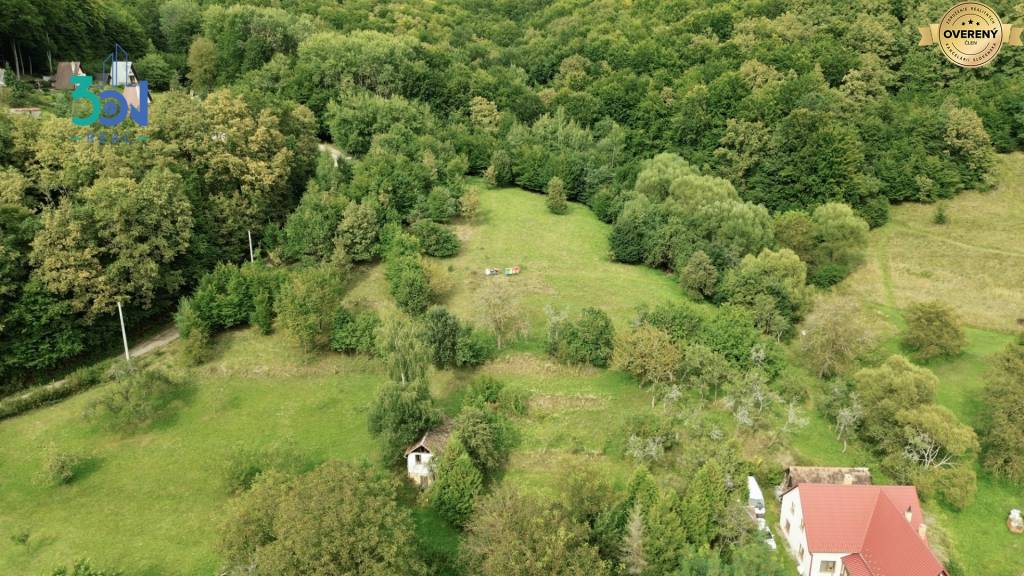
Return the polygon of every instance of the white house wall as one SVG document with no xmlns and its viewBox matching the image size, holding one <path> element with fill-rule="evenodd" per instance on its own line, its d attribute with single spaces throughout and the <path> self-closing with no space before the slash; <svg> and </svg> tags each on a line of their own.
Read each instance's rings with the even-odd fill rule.
<svg viewBox="0 0 1024 576">
<path fill-rule="evenodd" d="M 433 456 L 428 453 L 414 452 L 407 455 L 407 468 L 409 477 L 417 481 L 430 477 L 431 471 L 430 462 Z M 420 456 L 420 462 L 416 463 L 416 456 Z"/>
<path fill-rule="evenodd" d="M 834 553 L 818 553 L 812 554 L 808 549 L 806 531 L 804 527 L 802 505 L 798 487 L 786 493 L 782 498 L 779 529 L 792 557 L 797 563 L 799 573 L 803 576 L 840 576 L 842 572 L 841 558 L 845 556 L 850 552 Z M 831 561 L 836 563 L 834 572 L 821 571 L 821 563 Z M 801 547 L 804 551 L 804 558 L 801 562 L 799 555 Z M 785 529 L 787 519 L 790 523 L 790 529 L 788 534 Z"/>
</svg>

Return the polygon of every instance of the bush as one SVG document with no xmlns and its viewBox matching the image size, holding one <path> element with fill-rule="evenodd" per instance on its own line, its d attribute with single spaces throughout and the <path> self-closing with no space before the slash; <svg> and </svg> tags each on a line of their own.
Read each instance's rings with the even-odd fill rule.
<svg viewBox="0 0 1024 576">
<path fill-rule="evenodd" d="M 932 222 L 937 225 L 944 225 L 948 223 L 948 217 L 946 211 L 946 207 L 944 202 L 938 202 L 932 217 Z"/>
<path fill-rule="evenodd" d="M 556 358 L 563 362 L 571 364 L 588 364 L 599 367 L 606 367 L 611 359 L 614 343 L 614 329 L 607 314 L 596 308 L 585 308 L 582 312 L 581 317 L 575 322 L 568 319 L 556 319 L 550 323 L 548 333 L 548 350 Z"/>
<path fill-rule="evenodd" d="M 843 264 L 831 263 L 814 268 L 810 275 L 809 282 L 814 285 L 821 288 L 828 288 L 841 282 L 850 272 L 849 267 Z"/>
<path fill-rule="evenodd" d="M 510 156 L 505 150 L 495 150 L 492 154 L 491 159 L 491 163 L 485 174 L 487 180 L 492 186 L 503 187 L 510 185 L 513 181 L 513 164 Z"/>
<path fill-rule="evenodd" d="M 71 373 L 62 381 L 32 388 L 26 391 L 0 399 L 0 420 L 12 417 L 33 409 L 57 402 L 99 384 L 102 380 L 107 367 L 107 363 L 99 363 L 94 365 L 80 368 Z"/>
<path fill-rule="evenodd" d="M 74 479 L 77 471 L 82 463 L 82 458 L 78 455 L 58 450 L 55 444 L 51 443 L 46 450 L 44 457 L 43 469 L 41 473 L 42 482 L 55 486 L 70 484 Z"/>
<path fill-rule="evenodd" d="M 419 220 L 410 227 L 411 233 L 419 239 L 422 252 L 426 255 L 441 258 L 453 257 L 459 253 L 460 243 L 456 234 L 447 227 L 431 220 Z"/>
<path fill-rule="evenodd" d="M 456 366 L 462 368 L 476 367 L 483 364 L 495 356 L 497 348 L 494 337 L 489 333 L 475 329 L 465 324 L 460 330 L 456 348 Z"/>
<path fill-rule="evenodd" d="M 385 273 L 391 293 L 399 307 L 406 312 L 415 315 L 423 313 L 430 304 L 432 293 L 427 273 L 418 256 L 402 255 L 388 258 Z"/>
<path fill-rule="evenodd" d="M 77 560 L 70 569 L 62 566 L 55 569 L 50 576 L 123 576 L 123 572 L 116 570 L 100 570 L 91 566 L 88 560 Z"/>
<path fill-rule="evenodd" d="M 274 298 L 270 291 L 264 289 L 259 291 L 255 296 L 253 300 L 253 308 L 249 319 L 250 323 L 258 328 L 261 334 L 266 335 L 270 334 L 273 328 L 274 312 L 273 308 L 274 304 Z"/>
<path fill-rule="evenodd" d="M 718 270 L 708 255 L 701 249 L 692 254 L 681 268 L 678 267 L 680 283 L 685 293 L 689 296 L 696 299 L 712 298 L 715 294 L 719 276 Z"/>
<path fill-rule="evenodd" d="M 546 192 L 547 196 L 546 203 L 548 209 L 551 213 L 561 215 L 568 212 L 568 205 L 564 183 L 562 179 L 558 177 L 553 177 L 548 182 L 546 186 Z"/>
<path fill-rule="evenodd" d="M 354 311 L 342 307 L 336 312 L 330 341 L 330 348 L 335 351 L 346 353 L 355 353 L 371 355 L 376 352 L 376 340 L 375 333 L 380 324 L 380 317 L 371 309 L 361 309 Z"/>
<path fill-rule="evenodd" d="M 222 484 L 226 493 L 232 495 L 249 490 L 258 477 L 262 474 L 272 470 L 289 475 L 295 475 L 303 472 L 307 467 L 306 461 L 290 446 L 275 446 L 257 448 L 242 446 L 237 446 L 227 455 L 222 476 Z"/>
<path fill-rule="evenodd" d="M 890 206 L 888 198 L 884 196 L 876 196 L 859 208 L 858 213 L 869 225 L 873 229 L 882 226 L 888 222 L 890 218 Z"/>
<path fill-rule="evenodd" d="M 121 374 L 110 388 L 87 408 L 87 417 L 92 421 L 101 423 L 109 430 L 125 433 L 135 432 L 157 420 L 172 414 L 176 403 L 189 388 L 188 384 L 172 378 L 159 370 L 141 370 L 131 369 Z"/>
<path fill-rule="evenodd" d="M 283 287 L 275 305 L 279 323 L 307 352 L 326 346 L 331 336 L 331 322 L 344 294 L 344 280 L 342 274 L 332 266 L 321 265 L 294 273 Z"/>
<path fill-rule="evenodd" d="M 937 301 L 912 304 L 907 310 L 905 316 L 906 330 L 903 336 L 903 344 L 911 352 L 914 359 L 920 361 L 942 356 L 953 356 L 959 354 L 966 341 L 965 336 L 958 317 L 953 309 Z"/>
</svg>

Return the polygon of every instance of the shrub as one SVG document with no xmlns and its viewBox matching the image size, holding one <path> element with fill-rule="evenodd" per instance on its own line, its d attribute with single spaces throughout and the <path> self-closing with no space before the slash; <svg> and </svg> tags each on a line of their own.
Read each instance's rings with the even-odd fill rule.
<svg viewBox="0 0 1024 576">
<path fill-rule="evenodd" d="M 837 284 L 843 280 L 850 272 L 849 267 L 845 265 L 836 263 L 831 263 L 815 267 L 811 273 L 809 280 L 811 284 L 821 288 L 828 288 Z"/>
<path fill-rule="evenodd" d="M 585 308 L 577 321 L 562 319 L 555 320 L 549 325 L 548 344 L 549 352 L 560 361 L 571 364 L 589 364 L 599 367 L 606 367 L 611 359 L 614 342 L 614 329 L 607 314 L 596 308 Z"/>
<path fill-rule="evenodd" d="M 498 393 L 497 405 L 498 409 L 505 414 L 511 416 L 525 416 L 528 410 L 530 395 L 529 391 L 518 388 L 509 388 L 505 387 Z"/>
<path fill-rule="evenodd" d="M 687 295 L 697 299 L 712 298 L 715 294 L 719 276 L 718 270 L 708 255 L 703 250 L 698 250 L 691 255 L 679 271 L 680 284 Z"/>
<path fill-rule="evenodd" d="M 135 432 L 157 420 L 170 414 L 174 409 L 174 404 L 189 388 L 186 383 L 176 380 L 159 370 L 139 370 L 133 369 L 122 373 L 111 387 L 88 407 L 87 415 L 90 420 L 104 424 L 109 430 L 127 433 Z"/>
<path fill-rule="evenodd" d="M 958 316 L 953 309 L 937 301 L 912 304 L 905 313 L 906 330 L 903 336 L 903 344 L 910 351 L 915 360 L 922 361 L 941 356 L 953 356 L 959 354 L 966 341 Z"/>
<path fill-rule="evenodd" d="M 411 233 L 419 239 L 422 252 L 429 256 L 445 258 L 457 255 L 460 248 L 460 243 L 456 234 L 447 227 L 431 220 L 419 220 L 410 227 Z"/>
<path fill-rule="evenodd" d="M 474 221 L 479 213 L 480 207 L 480 193 L 478 188 L 474 186 L 470 186 L 464 192 L 460 198 L 460 216 L 469 222 Z"/>
<path fill-rule="evenodd" d="M 513 182 L 513 164 L 510 155 L 504 150 L 495 150 L 492 154 L 491 159 L 491 163 L 486 173 L 486 177 L 489 183 L 493 186 L 502 187 L 507 186 Z"/>
<path fill-rule="evenodd" d="M 474 379 L 467 388 L 464 400 L 464 404 L 481 406 L 494 405 L 499 401 L 500 395 L 504 388 L 504 383 L 490 376 L 481 376 Z"/>
<path fill-rule="evenodd" d="M 82 462 L 82 458 L 78 455 L 58 450 L 55 444 L 51 443 L 47 448 L 44 455 L 43 467 L 40 478 L 43 482 L 54 486 L 65 485 L 72 482 Z"/>
<path fill-rule="evenodd" d="M 547 196 L 546 203 L 548 209 L 551 213 L 561 215 L 568 212 L 568 205 L 564 183 L 562 179 L 558 177 L 553 177 L 548 182 L 546 186 L 546 192 Z"/>
<path fill-rule="evenodd" d="M 86 560 L 77 560 L 70 569 L 62 566 L 55 569 L 50 576 L 123 576 L 123 572 L 116 570 L 102 570 L 95 568 Z"/>
<path fill-rule="evenodd" d="M 478 469 L 488 478 L 506 462 L 513 443 L 512 431 L 505 417 L 497 412 L 484 407 L 470 405 L 464 407 L 455 421 L 452 434 L 464 447 Z"/>
<path fill-rule="evenodd" d="M 371 355 L 376 352 L 376 340 L 375 333 L 380 324 L 380 317 L 371 309 L 359 309 L 355 311 L 340 307 L 335 315 L 330 342 L 330 348 L 335 351 L 346 353 L 357 353 Z"/>
<path fill-rule="evenodd" d="M 944 225 L 948 223 L 948 218 L 946 210 L 945 202 L 938 202 L 932 217 L 932 222 L 937 225 Z"/>
<path fill-rule="evenodd" d="M 326 346 L 330 337 L 331 322 L 344 294 L 344 281 L 341 273 L 332 267 L 324 265 L 305 269 L 294 274 L 282 288 L 281 293 L 275 304 L 279 324 L 308 352 Z"/>
<path fill-rule="evenodd" d="M 244 446 L 237 446 L 227 455 L 222 475 L 222 483 L 226 493 L 233 495 L 249 490 L 259 475 L 272 470 L 289 475 L 295 475 L 303 472 L 306 467 L 306 461 L 291 446 L 275 446 L 256 448 Z"/>
<path fill-rule="evenodd" d="M 408 313 L 416 315 L 423 313 L 430 304 L 432 292 L 427 274 L 418 256 L 402 255 L 395 257 L 389 257 L 386 265 L 385 276 L 388 282 L 390 291 L 399 307 Z"/>
<path fill-rule="evenodd" d="M 674 447 L 678 441 L 678 434 L 674 431 L 672 421 L 668 418 L 649 413 L 634 415 L 628 418 L 623 430 L 623 437 L 627 439 L 625 453 L 641 464 L 649 464 L 659 460 L 664 453 Z"/>
<path fill-rule="evenodd" d="M 258 328 L 261 334 L 266 335 L 270 334 L 273 328 L 274 312 L 273 308 L 274 302 L 273 296 L 269 290 L 260 290 L 255 296 L 253 300 L 253 309 L 250 315 L 250 323 Z"/>
<path fill-rule="evenodd" d="M 456 367 L 475 367 L 483 364 L 494 357 L 497 349 L 495 339 L 491 334 L 475 329 L 465 324 L 460 330 L 456 348 Z"/>
<path fill-rule="evenodd" d="M 859 214 L 869 225 L 873 229 L 882 226 L 888 222 L 890 218 L 890 206 L 888 198 L 884 196 L 876 196 L 867 202 L 858 209 Z"/>
<path fill-rule="evenodd" d="M 982 396 L 985 404 L 984 452 L 982 462 L 985 468 L 998 476 L 1017 482 L 1024 480 L 1024 429 L 1020 424 L 1024 419 L 1024 345 L 1011 343 L 1006 350 L 995 357 L 995 365 L 988 377 L 985 392 Z"/>
<path fill-rule="evenodd" d="M 32 388 L 26 391 L 0 399 L 0 420 L 12 417 L 33 409 L 56 402 L 97 385 L 101 382 L 107 367 L 107 363 L 99 363 L 94 365 L 80 368 L 71 373 L 62 381 Z"/>
</svg>

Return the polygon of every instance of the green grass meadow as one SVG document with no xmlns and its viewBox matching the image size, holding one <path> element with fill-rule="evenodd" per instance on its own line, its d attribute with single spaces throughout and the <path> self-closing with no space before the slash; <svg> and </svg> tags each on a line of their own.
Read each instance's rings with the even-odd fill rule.
<svg viewBox="0 0 1024 576">
<path fill-rule="evenodd" d="M 381 462 L 378 442 L 367 432 L 367 409 L 385 378 L 376 360 L 326 353 L 306 354 L 279 332 L 267 337 L 245 328 L 217 336 L 211 360 L 197 368 L 182 369 L 176 343 L 142 360 L 188 378 L 195 386 L 174 417 L 130 437 L 111 433 L 88 423 L 82 414 L 102 388 L 0 423 L 0 574 L 48 574 L 56 565 L 87 557 L 99 566 L 117 567 L 134 576 L 214 574 L 219 567 L 217 540 L 222 511 L 229 498 L 222 481 L 227 457 L 239 447 L 288 447 L 311 466 L 328 459 Z M 453 288 L 444 303 L 460 317 L 481 324 L 477 295 L 487 282 L 510 282 L 521 302 L 529 334 L 479 371 L 531 393 L 529 414 L 514 419 L 520 439 L 502 479 L 532 492 L 557 494 L 568 473 L 583 468 L 622 486 L 634 467 L 622 455 L 621 429 L 628 416 L 650 409 L 650 395 L 618 372 L 561 366 L 542 352 L 548 307 L 575 313 L 589 305 L 606 310 L 619 330 L 627 329 L 639 306 L 684 299 L 673 277 L 659 271 L 609 262 L 607 247 L 608 228 L 587 209 L 574 203 L 566 216 L 549 214 L 543 196 L 514 189 L 492 189 L 481 186 L 481 213 L 476 222 L 456 225 L 464 246 L 459 256 L 438 262 L 450 272 Z M 929 502 L 927 508 L 948 532 L 971 576 L 1014 576 L 1024 570 L 1024 537 L 1010 536 L 1003 523 L 1010 508 L 1024 506 L 1024 489 L 996 482 L 979 472 L 978 500 L 960 514 Z M 905 258 L 905 244 L 920 236 L 906 232 L 930 213 L 916 205 L 895 208 L 893 225 L 873 232 L 869 262 L 839 289 L 865 301 L 882 329 L 882 356 L 899 350 L 900 308 L 911 300 L 920 278 L 906 273 L 911 267 L 938 265 L 927 258 L 918 264 Z M 970 325 L 967 350 L 959 357 L 928 364 L 941 380 L 937 400 L 977 427 L 987 360 L 1013 337 L 1005 323 L 963 294 L 955 302 Z M 845 453 L 826 420 L 809 409 L 810 422 L 792 440 L 795 459 L 818 465 L 876 465 L 872 456 L 853 443 Z M 1001 268 L 1005 254 L 963 248 L 966 259 L 994 258 L 971 266 L 994 270 L 992 277 L 980 278 L 968 267 L 961 282 L 935 286 L 932 298 L 984 283 L 988 294 L 1011 294 L 993 305 L 1014 306 L 1013 272 Z M 456 549 L 459 535 L 419 500 L 411 487 L 402 496 L 412 509 L 423 545 L 442 554 Z M 38 482 L 45 449 L 50 444 L 87 458 L 81 474 L 70 486 L 53 487 Z M 1006 215 L 1021 194 L 1001 188 L 982 203 L 969 194 L 948 203 L 953 226 L 978 225 L 973 210 Z M 384 311 L 395 310 L 380 265 L 359 270 L 345 301 L 362 301 Z M 447 413 L 457 413 L 470 372 L 433 373 L 431 389 Z M 522 275 L 509 278 L 483 276 L 484 267 L 522 266 Z M 992 227 L 993 238 L 976 240 L 998 246 L 1017 222 Z M 27 530 L 28 544 L 16 544 L 9 536 Z M 792 367 L 809 386 L 821 385 L 798 367 Z M 1014 175 L 1011 159 L 1002 158 L 1007 176 Z M 1010 202 L 998 210 L 988 202 Z"/>
<path fill-rule="evenodd" d="M 174 418 L 133 436 L 119 436 L 87 423 L 82 412 L 103 390 L 95 389 L 57 405 L 31 412 L 0 423 L 0 574 L 40 574 L 79 558 L 144 576 L 211 574 L 218 570 L 217 536 L 223 508 L 229 497 L 222 485 L 226 458 L 238 447 L 287 446 L 312 464 L 329 459 L 380 462 L 379 445 L 367 431 L 366 411 L 384 377 L 376 361 L 327 353 L 307 355 L 278 332 L 268 337 L 246 328 L 217 336 L 211 361 L 191 370 L 180 369 L 176 343 L 144 360 L 144 364 L 162 366 L 193 381 L 195 393 L 183 403 Z M 536 351 L 544 337 L 545 305 L 550 304 L 575 312 L 586 306 L 602 306 L 623 329 L 639 304 L 682 299 L 672 279 L 661 272 L 609 262 L 606 248 L 607 226 L 578 204 L 565 217 L 548 214 L 542 196 L 514 189 L 482 190 L 482 213 L 477 222 L 458 226 L 464 241 L 463 254 L 448 261 L 455 287 L 447 303 L 459 316 L 475 321 L 476 291 L 484 281 L 505 281 L 483 276 L 484 266 L 522 265 L 523 273 L 512 279 L 531 327 L 527 338 L 482 370 L 532 394 L 530 414 L 515 421 L 521 438 L 504 478 L 527 489 L 551 493 L 558 489 L 566 471 L 578 466 L 591 467 L 622 483 L 633 467 L 619 456 L 614 437 L 628 415 L 649 406 L 649 398 L 630 379 L 619 373 L 563 367 Z M 37 481 L 48 444 L 87 458 L 82 474 L 71 485 L 55 487 Z M 429 509 L 418 506 L 414 490 L 403 496 L 410 503 L 424 546 L 450 551 L 457 545 L 457 534 Z M 394 309 L 380 265 L 360 272 L 345 300 L 366 302 L 382 310 Z M 432 375 L 432 390 L 447 413 L 457 412 L 469 374 L 444 372 Z M 9 537 L 24 530 L 31 534 L 27 545 L 15 544 Z"/>
</svg>

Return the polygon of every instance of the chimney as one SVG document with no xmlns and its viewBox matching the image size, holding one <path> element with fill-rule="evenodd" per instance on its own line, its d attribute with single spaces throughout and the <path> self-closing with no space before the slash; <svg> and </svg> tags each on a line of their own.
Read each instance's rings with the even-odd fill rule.
<svg viewBox="0 0 1024 576">
<path fill-rule="evenodd" d="M 918 535 L 923 542 L 927 543 L 927 526 L 923 521 L 918 528 Z"/>
<path fill-rule="evenodd" d="M 905 517 L 908 523 L 912 523 L 913 514 L 911 506 L 908 506 L 905 512 Z"/>
</svg>

